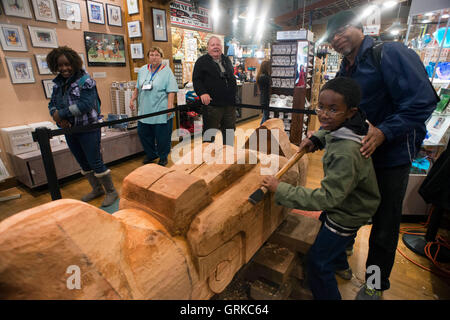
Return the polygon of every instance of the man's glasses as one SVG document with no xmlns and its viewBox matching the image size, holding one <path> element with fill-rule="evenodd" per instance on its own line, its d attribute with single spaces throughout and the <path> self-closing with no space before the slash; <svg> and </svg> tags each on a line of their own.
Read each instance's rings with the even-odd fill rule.
<svg viewBox="0 0 450 320">
<path fill-rule="evenodd" d="M 336 36 L 342 36 L 342 34 L 352 25 L 348 24 L 344 26 L 331 33 L 330 40 L 330 42 L 331 40 L 332 42 L 335 37 Z"/>
<path fill-rule="evenodd" d="M 324 114 L 327 116 L 334 117 L 340 114 L 344 114 L 346 112 L 338 111 L 334 108 L 332 108 L 326 109 L 320 106 L 318 106 L 318 107 L 314 109 L 317 115 L 318 114 Z"/>
</svg>

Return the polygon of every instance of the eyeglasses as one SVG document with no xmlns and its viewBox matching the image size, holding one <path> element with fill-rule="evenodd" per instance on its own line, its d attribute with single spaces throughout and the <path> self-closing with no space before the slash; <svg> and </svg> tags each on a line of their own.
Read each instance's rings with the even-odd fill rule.
<svg viewBox="0 0 450 320">
<path fill-rule="evenodd" d="M 348 24 L 344 26 L 331 33 L 330 37 L 330 41 L 333 41 L 334 37 L 337 36 L 342 36 L 342 34 L 352 25 Z"/>
<path fill-rule="evenodd" d="M 340 114 L 344 114 L 345 112 L 342 111 L 338 112 L 335 108 L 325 109 L 319 106 L 320 107 L 318 107 L 314 109 L 317 115 L 318 114 L 324 114 L 327 116 L 334 117 Z"/>
</svg>

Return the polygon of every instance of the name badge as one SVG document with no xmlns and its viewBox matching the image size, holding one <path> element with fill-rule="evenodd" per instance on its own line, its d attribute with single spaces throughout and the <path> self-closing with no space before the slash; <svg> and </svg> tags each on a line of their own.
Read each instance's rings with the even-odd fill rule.
<svg viewBox="0 0 450 320">
<path fill-rule="evenodd" d="M 142 90 L 152 90 L 152 82 L 150 82 L 150 83 L 143 85 Z"/>
</svg>

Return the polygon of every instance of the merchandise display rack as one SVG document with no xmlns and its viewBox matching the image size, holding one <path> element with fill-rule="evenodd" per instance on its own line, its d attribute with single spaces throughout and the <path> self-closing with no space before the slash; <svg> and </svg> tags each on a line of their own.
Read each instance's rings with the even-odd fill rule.
<svg viewBox="0 0 450 320">
<path fill-rule="evenodd" d="M 280 40 L 271 44 L 272 84 L 272 93 L 270 107 L 284 107 L 296 109 L 309 109 L 310 107 L 314 65 L 314 42 L 306 40 Z M 289 136 L 292 143 L 299 144 L 306 135 L 310 119 L 310 115 L 302 114 L 296 114 L 277 112 L 270 112 L 270 118 L 281 118 L 285 125 L 285 129 Z M 287 101 L 285 104 L 283 98 Z"/>
</svg>

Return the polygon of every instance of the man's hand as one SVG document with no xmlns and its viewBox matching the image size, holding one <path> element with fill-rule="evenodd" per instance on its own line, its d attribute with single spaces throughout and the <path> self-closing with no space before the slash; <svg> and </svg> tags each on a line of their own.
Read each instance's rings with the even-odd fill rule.
<svg viewBox="0 0 450 320">
<path fill-rule="evenodd" d="M 262 182 L 262 186 L 266 187 L 269 191 L 274 192 L 276 192 L 279 182 L 280 181 L 273 176 L 267 176 L 265 177 L 264 177 Z"/>
<path fill-rule="evenodd" d="M 53 114 L 53 119 L 56 123 L 60 123 L 62 120 L 59 116 L 58 110 L 56 110 Z"/>
<path fill-rule="evenodd" d="M 61 120 L 61 121 L 57 123 L 60 127 L 64 129 L 66 128 L 70 128 L 71 126 L 70 122 L 68 120 L 65 119 Z"/>
<path fill-rule="evenodd" d="M 204 94 L 200 96 L 201 100 L 203 105 L 209 105 L 212 99 L 211 98 L 209 94 Z"/>
<path fill-rule="evenodd" d="M 386 140 L 385 136 L 381 130 L 369 123 L 369 127 L 368 134 L 363 138 L 362 143 L 363 146 L 360 149 L 360 151 L 364 157 L 369 158 L 373 153 L 376 149 L 379 146 Z"/>
<path fill-rule="evenodd" d="M 132 100 L 131 99 L 130 104 L 129 106 L 130 110 L 134 111 L 135 107 L 134 102 L 134 100 Z"/>
</svg>

